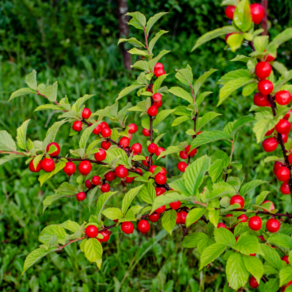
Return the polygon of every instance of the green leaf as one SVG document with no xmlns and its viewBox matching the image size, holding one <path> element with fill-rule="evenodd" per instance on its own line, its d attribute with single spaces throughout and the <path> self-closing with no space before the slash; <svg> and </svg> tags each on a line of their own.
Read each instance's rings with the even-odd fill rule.
<svg viewBox="0 0 292 292">
<path fill-rule="evenodd" d="M 37 92 L 36 91 L 29 88 L 24 88 L 20 89 L 12 93 L 8 101 L 9 102 L 13 99 L 17 97 L 29 94 L 37 94 Z"/>
<path fill-rule="evenodd" d="M 45 256 L 50 253 L 58 250 L 58 249 L 54 247 L 47 249 L 43 247 L 41 248 L 39 248 L 30 253 L 26 258 L 24 263 L 23 270 L 21 275 L 23 275 L 26 271 L 29 268 L 39 260 Z"/>
<path fill-rule="evenodd" d="M 228 44 L 232 52 L 234 52 L 239 48 L 240 48 L 244 39 L 244 36 L 241 34 L 235 33 L 237 34 L 233 34 L 229 36 L 227 40 L 227 44 Z"/>
<path fill-rule="evenodd" d="M 159 155 L 158 159 L 167 155 L 177 153 L 183 150 L 187 147 L 187 144 L 186 143 L 182 143 L 178 146 L 170 146 L 164 151 Z"/>
<path fill-rule="evenodd" d="M 128 53 L 135 55 L 145 56 L 149 56 L 147 51 L 146 50 L 142 50 L 135 48 L 133 48 L 129 50 Z M 144 83 L 143 81 L 142 85 Z M 139 81 L 138 83 L 140 83 Z"/>
<path fill-rule="evenodd" d="M 188 191 L 191 195 L 196 195 L 198 190 L 200 186 L 203 181 L 206 171 L 208 171 L 210 163 L 210 159 L 208 156 L 204 155 L 192 163 L 187 167 L 185 172 L 183 175 L 183 177 L 185 181 L 185 186 Z M 203 134 L 202 132 L 200 135 Z"/>
<path fill-rule="evenodd" d="M 105 193 L 101 196 L 98 198 L 96 209 L 96 213 L 98 217 L 99 222 L 100 221 L 101 215 L 101 213 L 105 205 L 109 198 L 110 198 L 115 194 L 118 192 L 108 192 L 106 193 Z"/>
<path fill-rule="evenodd" d="M 244 55 L 238 55 L 233 59 L 230 61 L 240 61 L 246 63 L 250 60 L 251 60 L 253 59 Z M 238 0 L 234 0 L 236 1 Z"/>
<path fill-rule="evenodd" d="M 43 104 L 45 105 L 41 105 L 37 107 L 34 111 L 49 110 L 57 110 L 62 111 L 63 109 L 62 107 L 54 104 Z"/>
<path fill-rule="evenodd" d="M 123 38 L 119 39 L 118 44 L 125 42 L 127 42 L 132 45 L 136 47 L 145 47 L 141 42 L 136 39 L 137 38 L 131 37 L 133 38 L 125 39 Z"/>
<path fill-rule="evenodd" d="M 154 36 L 149 43 L 148 49 L 151 55 L 153 50 L 153 49 L 156 43 L 160 37 L 164 34 L 168 32 L 168 31 L 161 30 L 160 32 L 159 30 L 159 32 L 155 34 L 155 38 Z"/>
<path fill-rule="evenodd" d="M 282 285 L 288 284 L 288 282 L 292 281 L 292 267 L 290 266 L 288 266 L 280 270 L 279 274 L 280 280 L 280 286 L 284 286 Z"/>
<path fill-rule="evenodd" d="M 57 98 L 58 87 L 58 83 L 57 80 L 54 84 L 46 87 L 40 87 L 39 85 L 38 89 L 40 93 L 46 96 L 49 101 L 54 102 L 55 102 Z"/>
<path fill-rule="evenodd" d="M 217 71 L 217 69 L 210 69 L 210 70 L 206 72 L 197 79 L 194 85 L 194 93 L 196 96 L 200 88 L 206 80 L 210 75 Z"/>
<path fill-rule="evenodd" d="M 0 151 L 16 151 L 16 146 L 15 142 L 11 136 L 7 131 L 3 130 L 1 130 L 0 133 Z"/>
<path fill-rule="evenodd" d="M 85 150 L 87 142 L 94 129 L 101 123 L 99 122 L 97 122 L 95 123 L 89 127 L 84 130 L 79 141 L 79 147 L 84 149 Z"/>
<path fill-rule="evenodd" d="M 264 140 L 266 132 L 274 127 L 278 122 L 278 120 L 276 119 L 270 119 L 264 118 L 259 120 L 254 124 L 253 131 L 255 134 L 257 139 L 257 143 L 259 143 L 263 140 Z"/>
<path fill-rule="evenodd" d="M 123 218 L 123 214 L 121 210 L 117 208 L 108 208 L 102 211 L 102 213 L 103 215 L 112 220 L 121 219 Z"/>
<path fill-rule="evenodd" d="M 254 121 L 256 120 L 252 117 L 247 116 L 243 117 L 242 117 L 237 120 L 233 123 L 232 128 L 231 136 L 233 139 L 235 135 L 240 129 L 240 128 L 249 123 Z"/>
<path fill-rule="evenodd" d="M 116 101 L 117 101 L 123 97 L 136 90 L 142 87 L 144 87 L 144 85 L 132 85 L 128 87 L 127 87 L 121 91 L 116 99 Z"/>
<path fill-rule="evenodd" d="M 49 225 L 42 230 L 39 236 L 39 241 L 45 244 L 49 242 L 52 236 L 57 236 L 58 238 L 58 243 L 65 244 L 66 240 L 66 234 L 67 236 L 65 229 L 59 225 Z"/>
<path fill-rule="evenodd" d="M 167 117 L 176 110 L 174 109 L 165 109 L 167 110 L 163 110 L 159 112 L 155 119 L 153 123 L 153 127 L 155 127 Z"/>
<path fill-rule="evenodd" d="M 144 185 L 141 185 L 137 187 L 132 189 L 126 193 L 122 202 L 122 212 L 125 214 L 127 211 L 132 201 L 139 192 L 143 186 Z"/>
<path fill-rule="evenodd" d="M 15 155 L 13 154 L 9 155 L 7 155 L 3 157 L 0 158 L 0 165 L 1 165 L 12 160 L 20 158 L 22 158 L 25 156 L 16 154 Z"/>
<path fill-rule="evenodd" d="M 192 233 L 184 237 L 182 244 L 182 247 L 189 248 L 193 248 L 197 247 L 198 244 L 201 240 L 208 239 L 208 237 L 205 233 L 199 232 L 194 232 L 196 233 Z"/>
<path fill-rule="evenodd" d="M 190 86 L 191 88 L 193 81 L 193 75 L 191 67 L 188 64 L 187 67 L 179 70 L 177 70 L 177 72 L 175 76 L 178 80 L 184 84 Z"/>
<path fill-rule="evenodd" d="M 138 29 L 144 29 L 146 25 L 146 18 L 142 13 L 138 12 L 131 12 L 133 13 L 128 12 L 126 15 L 133 17 L 128 24 L 133 26 L 137 28 Z"/>
<path fill-rule="evenodd" d="M 256 279 L 259 284 L 264 273 L 264 270 L 262 262 L 257 257 L 251 256 L 245 256 L 243 257 L 245 265 L 245 266 L 248 272 L 252 274 Z"/>
<path fill-rule="evenodd" d="M 197 132 L 200 131 L 201 128 L 212 120 L 218 116 L 222 115 L 221 114 L 214 112 L 210 112 L 206 113 L 203 117 L 198 118 L 197 123 L 196 130 Z"/>
<path fill-rule="evenodd" d="M 146 34 L 149 35 L 149 33 L 152 27 L 160 18 L 166 14 L 168 14 L 168 12 L 161 12 L 157 14 L 156 14 L 147 21 L 146 30 Z"/>
<path fill-rule="evenodd" d="M 203 208 L 197 208 L 190 210 L 188 213 L 186 220 L 186 227 L 188 227 L 197 221 L 202 217 L 205 212 L 205 209 Z"/>
<path fill-rule="evenodd" d="M 206 248 L 203 252 L 201 256 L 200 266 L 200 270 L 207 265 L 212 262 L 217 258 L 225 251 L 226 247 L 226 245 L 225 244 L 215 243 Z"/>
<path fill-rule="evenodd" d="M 48 130 L 45 138 L 43 142 L 43 149 L 46 150 L 47 145 L 55 140 L 55 138 L 58 132 L 60 127 L 67 122 L 67 120 L 63 120 L 58 122 L 57 122 L 52 125 Z"/>
<path fill-rule="evenodd" d="M 230 159 L 226 154 L 224 151 L 221 155 L 222 159 L 216 159 L 211 165 L 209 171 L 209 175 L 211 178 L 213 183 L 216 181 L 225 168 L 229 165 Z"/>
<path fill-rule="evenodd" d="M 214 231 L 214 235 L 216 243 L 223 244 L 226 246 L 232 246 L 236 244 L 236 241 L 234 236 L 231 231 L 227 230 L 229 229 L 221 228 L 215 228 Z"/>
<path fill-rule="evenodd" d="M 28 86 L 29 87 L 34 90 L 38 89 L 37 88 L 37 78 L 36 76 L 37 74 L 36 70 L 33 70 L 32 72 L 25 77 L 25 81 Z"/>
<path fill-rule="evenodd" d="M 243 258 L 243 256 L 237 253 L 234 253 L 228 258 L 226 268 L 227 280 L 229 284 L 230 287 L 237 291 L 240 288 L 245 286 L 247 282 L 249 275 L 248 271 L 246 270 Z"/>
<path fill-rule="evenodd" d="M 146 183 L 139 193 L 140 198 L 145 202 L 149 204 L 153 204 L 156 197 L 156 194 L 155 189 L 152 183 L 150 182 L 148 183 Z"/>
<path fill-rule="evenodd" d="M 103 249 L 101 243 L 95 238 L 88 238 L 84 245 L 84 254 L 87 259 L 91 262 L 95 262 L 102 258 Z"/>
<path fill-rule="evenodd" d="M 274 279 L 275 278 L 270 278 L 268 282 L 264 284 L 263 291 L 276 292 L 279 290 L 279 280 L 278 278 Z"/>
<path fill-rule="evenodd" d="M 269 38 L 269 36 L 258 36 L 254 38 L 253 43 L 255 48 L 257 52 L 263 53 L 266 49 L 268 44 Z"/>
<path fill-rule="evenodd" d="M 252 19 L 248 0 L 242 0 L 236 7 L 234 14 L 233 20 L 235 24 L 241 31 L 245 32 L 249 30 L 252 24 Z"/>
<path fill-rule="evenodd" d="M 42 186 L 46 180 L 47 180 L 60 171 L 65 167 L 66 163 L 65 161 L 59 161 L 59 162 L 55 164 L 55 168 L 52 172 L 48 173 L 43 173 L 38 179 L 41 185 Z"/>
<path fill-rule="evenodd" d="M 239 3 L 238 2 L 237 0 L 223 0 L 221 4 L 221 6 L 226 6 L 230 5 L 235 6 Z"/>
<path fill-rule="evenodd" d="M 193 100 L 190 94 L 186 91 L 180 87 L 173 87 L 169 89 L 168 92 L 174 94 L 174 95 L 179 97 L 187 101 L 192 104 L 193 102 Z"/>
<path fill-rule="evenodd" d="M 191 150 L 198 147 L 199 146 L 209 143 L 221 140 L 229 140 L 229 136 L 226 134 L 224 132 L 215 130 L 216 131 L 205 131 L 203 132 L 192 141 L 191 146 Z"/>
<path fill-rule="evenodd" d="M 205 43 L 211 40 L 216 38 L 230 33 L 237 32 L 237 29 L 233 26 L 224 26 L 226 27 L 219 28 L 209 32 L 200 37 L 196 42 L 195 46 L 193 47 L 191 51 L 193 51 L 200 46 Z"/>
<path fill-rule="evenodd" d="M 169 210 L 165 212 L 162 218 L 162 227 L 171 235 L 174 228 L 176 224 L 176 222 L 177 214 L 175 210 Z"/>
<path fill-rule="evenodd" d="M 268 238 L 267 242 L 273 244 L 274 244 L 281 247 L 287 248 L 291 250 L 292 248 L 292 238 L 289 236 L 284 234 L 278 233 L 277 234 L 273 234 Z"/>
<path fill-rule="evenodd" d="M 236 244 L 236 245 L 233 246 L 233 248 L 243 254 L 248 255 L 255 253 L 257 254 L 261 254 L 261 251 L 259 243 L 257 237 L 250 235 L 241 235 L 238 240 Z"/>
<path fill-rule="evenodd" d="M 118 161 L 119 164 L 123 164 L 124 165 L 129 166 L 128 157 L 124 150 L 123 150 L 119 148 L 111 148 L 106 151 L 107 153 L 106 160 L 105 158 L 104 162 L 109 163 L 110 163 L 115 159 L 119 158 Z"/>
<path fill-rule="evenodd" d="M 265 244 L 261 244 L 261 248 L 263 255 L 262 255 L 265 260 L 274 267 L 279 270 L 281 270 L 282 266 L 281 259 L 279 255 L 275 249 L 270 246 L 269 246 Z"/>
<path fill-rule="evenodd" d="M 288 76 L 289 73 L 288 70 L 283 64 L 276 61 L 275 61 L 271 63 L 272 67 L 275 69 L 284 77 Z"/>
<path fill-rule="evenodd" d="M 75 233 L 75 232 L 79 230 L 81 226 L 76 222 L 69 220 L 66 221 L 59 225 L 62 227 L 66 229 Z"/>
<path fill-rule="evenodd" d="M 286 29 L 277 35 L 274 39 L 270 44 L 269 46 L 271 47 L 275 45 L 277 47 L 278 47 L 285 42 L 291 39 L 292 37 L 292 28 L 288 28 Z"/>
<path fill-rule="evenodd" d="M 251 78 L 252 75 L 251 74 L 247 69 L 240 69 L 236 70 L 230 71 L 223 76 L 219 79 L 218 84 L 222 84 L 223 85 L 231 81 L 235 80 L 239 78 L 245 78 L 243 77 L 250 78 Z"/>
<path fill-rule="evenodd" d="M 178 125 L 186 121 L 191 120 L 191 118 L 187 116 L 183 116 L 176 118 L 173 122 L 171 126 L 173 127 Z"/>
<path fill-rule="evenodd" d="M 174 190 L 178 191 L 187 196 L 190 197 L 191 195 L 186 188 L 185 183 L 185 179 L 181 178 L 181 179 L 176 180 L 170 183 L 169 184 L 170 187 Z"/>
<path fill-rule="evenodd" d="M 257 180 L 253 180 L 255 181 L 252 181 L 243 185 L 240 190 L 239 194 L 242 196 L 243 196 L 258 186 L 262 184 L 267 183 L 267 181 Z"/>
<path fill-rule="evenodd" d="M 149 61 L 149 65 L 152 72 L 154 68 L 154 67 L 159 60 L 165 55 L 169 53 L 171 51 L 163 50 L 162 50 L 156 57 Z"/>
<path fill-rule="evenodd" d="M 256 205 L 261 205 L 265 200 L 267 196 L 270 192 L 268 191 L 265 191 L 261 192 L 258 196 L 257 194 L 256 201 Z"/>
<path fill-rule="evenodd" d="M 160 88 L 162 83 L 164 80 L 168 75 L 169 74 L 164 74 L 157 78 L 153 85 L 153 93 L 157 93 L 159 89 Z"/>
</svg>

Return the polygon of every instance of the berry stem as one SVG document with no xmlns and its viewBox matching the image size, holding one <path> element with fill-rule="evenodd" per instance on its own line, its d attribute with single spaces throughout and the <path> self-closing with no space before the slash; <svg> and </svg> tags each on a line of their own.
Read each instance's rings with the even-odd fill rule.
<svg viewBox="0 0 292 292">
<path fill-rule="evenodd" d="M 65 247 L 69 245 L 74 242 L 82 240 L 86 237 L 85 236 L 83 237 L 72 240 L 65 244 L 61 246 L 58 246 L 58 250 L 60 251 L 61 250 Z"/>
</svg>

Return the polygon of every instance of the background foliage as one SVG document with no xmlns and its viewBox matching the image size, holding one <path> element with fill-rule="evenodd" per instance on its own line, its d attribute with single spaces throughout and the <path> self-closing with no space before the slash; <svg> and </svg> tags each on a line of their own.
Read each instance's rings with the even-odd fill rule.
<svg viewBox="0 0 292 292">
<path fill-rule="evenodd" d="M 147 238 L 134 234 L 126 238 L 116 230 L 105 250 L 106 257 L 101 272 L 87 264 L 82 254 L 77 254 L 75 244 L 64 249 L 70 259 L 63 261 L 64 254 L 52 254 L 48 260 L 44 259 L 20 278 L 24 257 L 37 246 L 37 235 L 44 226 L 69 219 L 81 222 L 88 217 L 88 208 L 72 200 L 63 205 L 59 202 L 43 214 L 41 205 L 45 196 L 52 194 L 58 184 L 65 179 L 61 176 L 40 188 L 35 176 L 31 174 L 22 162 L 16 160 L 4 165 L 0 171 L 1 186 L 0 195 L 0 287 L 5 291 L 90 291 L 94 289 L 101 291 L 179 291 L 183 289 L 189 291 L 212 291 L 221 291 L 222 267 L 213 265 L 206 271 L 198 271 L 198 255 L 182 248 L 180 244 L 181 230 L 176 231 L 173 239 L 163 231 L 153 229 Z M 7 104 L 10 93 L 24 86 L 24 75 L 34 69 L 38 70 L 38 82 L 58 80 L 60 97 L 66 95 L 73 99 L 92 92 L 97 95 L 87 104 L 93 111 L 113 102 L 120 90 L 128 85 L 136 76 L 136 72 L 129 73 L 123 69 L 122 58 L 117 42 L 119 35 L 117 20 L 117 1 L 60 1 L 20 0 L 4 1 L 0 9 L 0 101 L 2 105 L 0 116 L 0 128 L 14 134 L 24 120 L 32 117 L 28 135 L 33 139 L 44 136 L 54 116 L 44 112 L 31 113 L 40 103 L 40 97 L 18 98 Z M 167 73 L 174 73 L 176 69 L 190 64 L 194 70 L 194 78 L 211 68 L 219 69 L 204 89 L 214 92 L 204 105 L 206 111 L 214 108 L 217 102 L 218 78 L 226 72 L 236 68 L 237 64 L 230 63 L 233 53 L 225 50 L 225 40 L 216 40 L 201 47 L 191 54 L 190 50 L 199 36 L 228 22 L 219 0 L 151 1 L 128 1 L 129 11 L 140 11 L 149 17 L 161 11 L 170 11 L 160 22 L 160 27 L 170 32 L 158 46 L 173 51 L 163 59 Z M 254 136 L 249 128 L 245 127 L 241 132 L 242 137 L 235 146 L 235 159 L 245 165 L 239 176 L 247 180 L 259 178 L 271 181 L 271 193 L 270 197 L 278 207 L 283 203 L 277 200 L 279 187 L 264 163 Z M 213 124 L 212 129 L 221 129 L 230 120 L 247 114 L 251 101 L 235 94 L 229 102 L 214 110 L 224 114 Z M 275 0 L 269 3 L 269 20 L 274 23 L 270 32 L 271 37 L 291 24 L 292 2 Z M 184 125 L 163 140 L 163 147 L 170 145 L 176 140 L 181 141 L 190 125 Z M 279 59 L 289 68 L 292 64 L 290 58 L 292 43 L 287 41 L 279 50 Z M 77 142 L 65 140 L 67 128 L 63 127 L 56 140 L 67 150 L 69 146 Z M 218 148 L 224 149 L 225 144 L 217 144 L 199 148 L 199 156 L 205 153 L 211 154 Z M 175 174 L 177 161 L 167 157 L 165 161 L 169 172 Z M 166 107 L 177 105 L 180 101 L 170 95 L 165 103 Z M 175 82 L 174 74 L 170 74 L 166 81 L 173 86 Z M 130 29 L 130 35 L 140 38 L 136 30 Z M 130 94 L 128 100 L 136 101 L 138 97 Z M 161 127 L 170 128 L 165 122 Z M 127 103 L 127 97 L 121 101 Z M 133 114 L 130 119 L 136 120 Z"/>
</svg>

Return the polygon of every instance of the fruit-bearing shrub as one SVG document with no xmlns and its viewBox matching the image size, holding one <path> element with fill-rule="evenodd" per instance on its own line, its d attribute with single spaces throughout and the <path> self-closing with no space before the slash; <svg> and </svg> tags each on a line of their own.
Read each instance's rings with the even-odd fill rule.
<svg viewBox="0 0 292 292">
<path fill-rule="evenodd" d="M 40 246 L 29 254 L 24 263 L 23 272 L 47 254 L 60 251 L 68 245 L 78 242 L 80 250 L 90 262 L 102 269 L 103 246 L 111 238 L 111 229 L 120 229 L 126 236 L 133 233 L 136 228 L 142 234 L 148 233 L 154 225 L 162 226 L 169 234 L 182 231 L 182 247 L 196 250 L 200 257 L 199 269 L 206 269 L 218 258 L 225 266 L 227 281 L 221 285 L 224 291 L 242 290 L 246 285 L 266 291 L 292 291 L 292 228 L 288 221 L 292 215 L 275 209 L 274 203 L 266 199 L 270 191 L 263 191 L 253 198 L 246 194 L 267 182 L 259 179 L 244 183 L 234 175 L 236 169 L 241 170 L 241 164 L 232 161 L 235 143 L 243 126 L 253 123 L 253 130 L 258 141 L 266 152 L 278 151 L 276 155 L 265 158 L 265 162 L 274 162 L 274 175 L 282 183 L 277 197 L 282 193 L 284 202 L 291 205 L 292 189 L 291 166 L 292 161 L 290 133 L 290 108 L 292 85 L 287 84 L 292 78 L 292 71 L 288 71 L 283 64 L 276 61 L 278 47 L 292 37 L 292 29 L 284 30 L 269 43 L 269 36 L 261 35 L 263 29 L 257 28 L 267 13 L 260 4 L 251 4 L 246 0 L 223 0 L 226 16 L 232 20 L 232 24 L 208 33 L 198 39 L 193 49 L 217 37 L 224 36 L 228 47 L 235 52 L 243 43 L 251 48 L 249 56 L 237 55 L 233 60 L 245 64 L 247 68 L 229 72 L 220 79 L 219 105 L 240 88 L 244 97 L 254 95 L 250 111 L 255 113 L 227 123 L 222 131 L 201 129 L 220 114 L 213 112 L 200 115 L 203 102 L 211 92 L 201 92 L 200 87 L 216 69 L 211 69 L 195 80 L 190 65 L 176 71 L 175 76 L 180 85 L 169 88 L 162 85 L 167 76 L 161 58 L 170 51 L 163 50 L 155 56 L 153 49 L 156 43 L 166 31 L 162 30 L 149 39 L 151 27 L 167 13 L 159 13 L 147 20 L 140 12 L 128 13 L 131 18 L 129 24 L 140 30 L 143 40 L 132 38 L 119 40 L 133 46 L 129 53 L 137 56 L 138 60 L 132 67 L 141 72 L 134 83 L 120 92 L 114 104 L 94 112 L 85 105 L 92 95 L 85 95 L 72 104 L 66 96 L 57 102 L 57 84 L 37 84 L 36 72 L 32 71 L 25 79 L 27 86 L 12 93 L 10 100 L 22 95 L 33 94 L 43 97 L 48 103 L 36 107 L 36 111 L 47 110 L 60 111 L 59 120 L 50 127 L 43 141 L 32 141 L 26 137 L 29 120 L 25 121 L 17 130 L 16 143 L 7 131 L 0 131 L 1 163 L 24 157 L 30 171 L 36 174 L 41 185 L 62 171 L 69 177 L 55 191 L 54 195 L 46 197 L 43 202 L 43 210 L 58 200 L 78 200 L 81 204 L 96 205 L 95 214 L 89 216 L 86 222 L 69 221 L 44 227 L 39 236 Z M 186 132 L 185 141 L 163 148 L 161 142 L 167 133 L 160 133 L 158 125 L 171 115 L 177 116 L 171 126 L 176 127 L 183 123 L 191 123 L 192 127 Z M 60 127 L 72 127 L 69 135 L 78 137 L 79 147 L 65 154 L 56 137 Z M 197 157 L 197 147 L 217 141 L 224 141 L 227 151 L 218 150 L 209 156 Z M 163 167 L 163 158 L 168 155 L 178 156 L 180 161 L 177 166 L 181 176 L 170 177 L 169 170 Z M 182 99 L 181 104 L 172 109 L 164 109 L 163 99 L 170 94 Z M 141 101 L 134 105 L 129 102 L 124 108 L 119 108 L 119 100 L 135 92 Z M 138 131 L 146 137 L 147 145 L 131 141 Z M 128 116 L 133 112 L 140 115 L 137 123 L 128 123 Z M 120 205 L 111 206 L 112 196 L 120 196 Z"/>
</svg>

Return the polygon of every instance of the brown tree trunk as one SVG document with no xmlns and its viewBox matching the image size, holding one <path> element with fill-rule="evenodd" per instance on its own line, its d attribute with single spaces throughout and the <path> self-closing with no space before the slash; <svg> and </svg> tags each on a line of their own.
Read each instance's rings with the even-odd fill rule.
<svg viewBox="0 0 292 292">
<path fill-rule="evenodd" d="M 263 7 L 265 11 L 265 15 L 262 21 L 262 22 L 261 26 L 264 30 L 262 34 L 263 35 L 268 35 L 268 25 L 267 21 L 268 17 L 268 0 L 262 0 L 261 3 L 261 4 Z"/>
<path fill-rule="evenodd" d="M 119 27 L 120 37 L 125 38 L 123 37 L 128 37 L 129 33 L 128 18 L 125 14 L 129 11 L 128 10 L 127 0 L 118 0 L 118 17 Z M 120 47 L 122 51 L 124 65 L 125 69 L 130 70 L 131 70 L 131 55 L 126 51 L 125 47 L 125 43 L 121 43 L 120 46 Z"/>
</svg>

